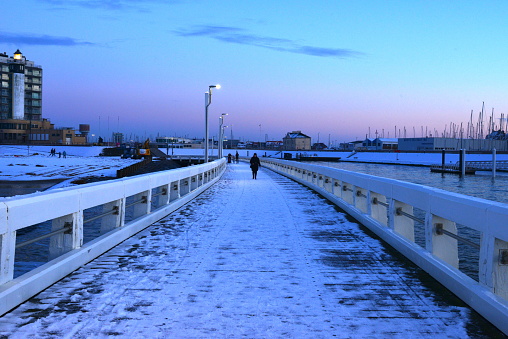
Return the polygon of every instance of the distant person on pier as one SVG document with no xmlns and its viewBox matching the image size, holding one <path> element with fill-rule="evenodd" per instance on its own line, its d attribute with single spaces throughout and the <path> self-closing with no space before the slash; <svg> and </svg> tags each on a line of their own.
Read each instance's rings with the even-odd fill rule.
<svg viewBox="0 0 508 339">
<path fill-rule="evenodd" d="M 63 154 L 63 158 L 66 158 L 67 153 L 65 152 L 67 151 L 63 151 L 62 156 Z"/>
<path fill-rule="evenodd" d="M 236 161 L 237 165 L 239 162 L 239 154 L 237 150 L 235 156 Z"/>
<path fill-rule="evenodd" d="M 228 155 L 228 163 L 231 163 L 232 161 L 232 156 L 230 152 Z"/>
<path fill-rule="evenodd" d="M 260 159 L 258 158 L 257 153 L 254 153 L 253 157 L 250 160 L 250 167 L 252 171 L 253 179 L 257 179 L 257 174 L 258 170 L 261 165 L 260 163 Z"/>
</svg>

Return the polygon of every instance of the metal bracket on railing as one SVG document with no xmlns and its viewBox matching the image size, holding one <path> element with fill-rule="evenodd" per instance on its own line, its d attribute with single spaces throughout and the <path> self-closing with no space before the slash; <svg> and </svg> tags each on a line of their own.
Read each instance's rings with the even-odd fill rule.
<svg viewBox="0 0 508 339">
<path fill-rule="evenodd" d="M 343 190 L 344 191 L 348 191 L 348 187 L 345 185 L 344 184 L 342 188 Z"/>
<path fill-rule="evenodd" d="M 441 223 L 435 223 L 434 226 L 435 234 L 438 235 L 446 235 L 457 240 L 462 242 L 468 245 L 479 249 L 480 245 L 462 237 L 455 234 L 444 229 L 444 225 Z M 507 256 L 507 261 L 508 259 L 508 254 Z"/>
<path fill-rule="evenodd" d="M 120 213 L 120 209 L 119 206 L 113 206 L 112 210 L 113 210 L 112 214 L 117 215 L 121 214 Z"/>
<path fill-rule="evenodd" d="M 374 197 L 372 200 L 372 204 L 377 205 L 377 204 L 387 207 L 389 206 L 389 204 L 384 202 L 379 201 L 377 197 Z"/>
<path fill-rule="evenodd" d="M 187 185 L 185 186 L 189 185 L 189 181 L 187 179 L 184 183 L 184 185 Z"/>
<path fill-rule="evenodd" d="M 325 180 L 325 183 L 329 183 L 330 181 L 327 177 Z"/>
<path fill-rule="evenodd" d="M 339 182 L 335 182 L 334 186 L 337 187 L 341 186 L 340 185 Z"/>
<path fill-rule="evenodd" d="M 178 185 L 176 184 L 174 185 L 173 186 L 173 190 L 178 190 Z"/>
<path fill-rule="evenodd" d="M 444 228 L 443 230 L 443 224 L 441 223 L 437 223 L 433 226 L 435 226 L 434 231 L 435 229 L 435 234 L 437 235 L 441 235 L 445 234 L 443 232 Z"/>
<path fill-rule="evenodd" d="M 163 195 L 167 195 L 168 194 L 168 190 L 166 188 L 162 188 L 161 193 Z"/>
<path fill-rule="evenodd" d="M 500 249 L 499 252 L 499 265 L 508 265 L 508 249 Z"/>
<path fill-rule="evenodd" d="M 366 198 L 367 196 L 363 194 L 361 190 L 357 190 L 356 192 L 356 196 L 358 197 L 362 197 Z"/>
<path fill-rule="evenodd" d="M 67 230 L 64 231 L 64 234 L 72 234 L 72 227 L 73 223 L 71 222 L 65 222 L 63 228 Z"/>
<path fill-rule="evenodd" d="M 147 197 L 148 198 L 147 196 L 142 196 L 141 199 L 141 203 L 145 203 L 144 204 L 148 203 Z"/>
<path fill-rule="evenodd" d="M 196 180 L 194 177 L 190 180 L 193 182 L 197 181 Z"/>
</svg>

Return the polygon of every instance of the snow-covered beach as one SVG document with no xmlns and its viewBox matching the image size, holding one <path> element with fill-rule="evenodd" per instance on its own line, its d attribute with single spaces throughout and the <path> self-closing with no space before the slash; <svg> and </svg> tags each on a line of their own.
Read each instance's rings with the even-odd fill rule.
<svg viewBox="0 0 508 339">
<path fill-rule="evenodd" d="M 55 147 L 57 152 L 55 156 L 51 156 L 50 151 L 53 147 L 49 146 L 31 146 L 31 147 L 15 145 L 0 145 L 0 181 L 7 185 L 23 185 L 23 182 L 30 181 L 38 181 L 42 183 L 46 182 L 53 188 L 59 188 L 73 185 L 72 181 L 90 176 L 101 177 L 115 177 L 117 170 L 130 165 L 137 160 L 123 159 L 116 157 L 105 157 L 99 156 L 104 147 L 94 146 L 89 147 L 67 146 L 61 146 Z M 65 159 L 63 153 L 66 153 Z M 40 187 L 43 189 L 44 185 Z"/>
</svg>

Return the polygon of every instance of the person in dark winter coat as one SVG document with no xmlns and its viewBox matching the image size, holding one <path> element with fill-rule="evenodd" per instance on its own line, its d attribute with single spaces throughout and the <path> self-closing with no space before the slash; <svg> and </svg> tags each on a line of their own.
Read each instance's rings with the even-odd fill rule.
<svg viewBox="0 0 508 339">
<path fill-rule="evenodd" d="M 260 161 L 260 160 L 255 152 L 253 156 L 250 160 L 250 166 L 252 171 L 253 179 L 257 179 L 257 173 L 260 166 L 261 166 Z"/>
</svg>

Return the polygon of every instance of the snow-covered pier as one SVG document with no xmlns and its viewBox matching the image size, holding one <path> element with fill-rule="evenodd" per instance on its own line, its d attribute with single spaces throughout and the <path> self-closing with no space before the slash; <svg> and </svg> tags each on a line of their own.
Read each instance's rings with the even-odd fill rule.
<svg viewBox="0 0 508 339">
<path fill-rule="evenodd" d="M 0 334 L 12 338 L 91 338 L 111 336 L 135 338 L 222 338 L 226 337 L 271 338 L 386 338 L 430 337 L 435 338 L 471 338 L 501 335 L 498 331 L 426 274 L 382 242 L 336 207 L 312 191 L 285 177 L 263 168 L 257 179 L 252 181 L 249 166 L 241 163 L 229 165 L 221 179 L 191 202 L 92 261 L 0 318 Z"/>
</svg>

